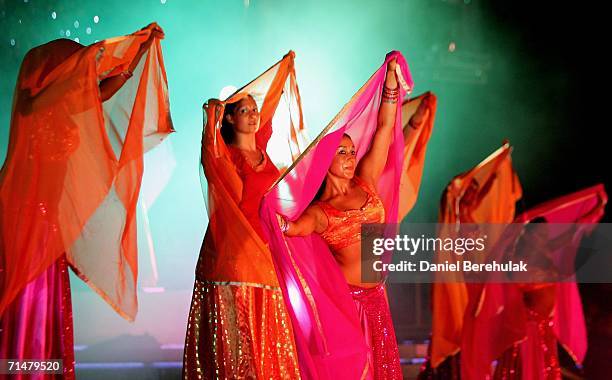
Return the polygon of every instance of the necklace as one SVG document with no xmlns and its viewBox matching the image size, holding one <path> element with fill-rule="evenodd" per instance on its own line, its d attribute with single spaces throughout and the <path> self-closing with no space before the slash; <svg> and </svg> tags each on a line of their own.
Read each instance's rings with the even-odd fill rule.
<svg viewBox="0 0 612 380">
<path fill-rule="evenodd" d="M 265 155 L 264 155 L 262 150 L 258 148 L 256 148 L 256 152 L 255 152 L 238 147 L 234 146 L 234 148 L 238 149 L 241 153 L 243 157 L 252 168 L 255 169 L 260 166 L 265 162 Z M 253 154 L 257 154 L 258 157 L 255 159 L 253 158 Z"/>
</svg>

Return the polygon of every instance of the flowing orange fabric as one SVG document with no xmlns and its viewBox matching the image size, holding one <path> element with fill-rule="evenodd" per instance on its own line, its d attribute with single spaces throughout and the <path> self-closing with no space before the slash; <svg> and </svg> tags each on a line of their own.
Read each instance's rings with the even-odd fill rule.
<svg viewBox="0 0 612 380">
<path fill-rule="evenodd" d="M 131 321 L 137 313 L 136 281 L 137 277 L 136 206 L 143 169 L 143 154 L 173 131 L 169 113 L 167 85 L 159 40 L 155 39 L 136 67 L 133 77 L 108 101 L 102 103 L 99 85 L 101 80 L 127 70 L 142 43 L 149 38 L 152 29 L 146 28 L 131 35 L 113 38 L 85 47 L 68 40 L 57 40 L 31 50 L 24 59 L 16 87 L 8 153 L 0 178 L 0 257 L 4 266 L 0 315 L 23 287 L 39 275 L 64 253 L 74 270 L 123 317 Z"/>
<path fill-rule="evenodd" d="M 300 379 L 300 373 L 291 324 L 280 289 L 269 288 L 240 284 L 222 285 L 196 280 L 188 324 L 185 346 L 183 369 L 183 379 Z"/>
<path fill-rule="evenodd" d="M 301 106 L 294 68 L 294 52 L 290 53 L 260 76 L 224 101 L 211 99 L 204 105 L 205 117 L 201 162 L 207 185 L 206 191 L 209 222 L 196 269 L 196 277 L 186 336 L 182 376 L 187 379 L 240 378 L 267 379 L 298 379 L 300 375 L 291 322 L 277 278 L 269 249 L 259 232 L 259 216 L 252 210 L 257 210 L 263 194 L 279 174 L 277 168 L 288 167 L 306 145 Z M 226 145 L 220 133 L 225 104 L 239 101 L 248 95 L 252 96 L 260 111 L 260 128 L 256 133 L 257 147 L 264 151 L 265 166 L 261 171 L 255 172 L 236 149 Z"/>
<path fill-rule="evenodd" d="M 515 202 L 522 197 L 522 190 L 516 174 L 513 169 L 510 155 L 511 149 L 509 143 L 504 145 L 472 169 L 453 178 L 443 194 L 441 204 L 439 222 L 447 226 L 460 223 L 511 223 L 514 218 Z M 433 306 L 431 361 L 434 368 L 441 364 L 448 356 L 455 354 L 461 349 L 464 317 L 469 303 L 477 308 L 482 287 L 477 284 L 469 290 L 465 283 L 461 282 L 462 278 L 458 278 L 452 283 L 433 283 Z M 493 246 L 495 237 L 489 237 L 489 244 Z M 468 192 L 472 194 L 466 203 Z"/>
<path fill-rule="evenodd" d="M 403 103 L 401 111 L 404 122 L 403 128 L 404 140 L 404 155 L 399 191 L 399 210 L 398 221 L 401 222 L 404 217 L 410 212 L 416 202 L 422 178 L 423 171 L 427 146 L 432 133 L 435 116 L 437 108 L 437 98 L 431 91 L 410 99 Z M 422 103 L 426 110 L 421 124 L 416 131 L 411 127 L 410 122 L 415 113 Z"/>
<path fill-rule="evenodd" d="M 231 159 L 230 153 L 220 133 L 221 122 L 225 103 L 237 102 L 248 95 L 253 96 L 260 109 L 260 128 L 256 136 L 258 146 L 265 151 L 268 141 L 275 141 L 274 145 L 267 149 L 269 156 L 277 167 L 288 167 L 306 145 L 306 140 L 299 93 L 294 68 L 294 53 L 290 52 L 280 61 L 256 79 L 238 91 L 225 101 L 211 99 L 204 106 L 206 122 L 203 134 L 201 160 L 207 183 L 207 202 L 209 222 L 201 253 L 202 262 L 198 269 L 198 277 L 207 281 L 247 283 L 278 287 L 278 282 L 269 250 L 266 244 L 252 227 L 239 207 L 242 194 L 242 182 Z"/>
</svg>

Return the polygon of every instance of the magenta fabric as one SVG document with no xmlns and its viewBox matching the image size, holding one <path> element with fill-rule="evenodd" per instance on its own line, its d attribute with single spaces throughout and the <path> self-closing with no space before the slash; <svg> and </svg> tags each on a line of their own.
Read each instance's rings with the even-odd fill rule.
<svg viewBox="0 0 612 380">
<path fill-rule="evenodd" d="M 529 311 L 524 304 L 519 284 L 509 283 L 487 283 L 484 288 L 485 295 L 477 313 L 466 317 L 477 319 L 473 324 L 479 327 L 463 337 L 461 365 L 462 377 L 479 380 L 487 378 L 490 374 L 492 359 L 521 340 L 528 340 L 521 345 L 527 350 L 533 347 L 533 342 L 538 342 L 537 329 L 530 328 Z M 544 217 L 548 223 L 596 223 L 602 218 L 607 198 L 603 185 L 597 185 L 541 204 L 516 217 L 514 223 L 526 223 L 538 217 Z M 556 282 L 556 301 L 553 321 L 555 334 L 558 340 L 578 364 L 582 363 L 587 350 L 587 337 L 582 305 L 576 282 Z M 573 240 L 575 244 L 563 248 L 550 254 L 557 265 L 566 264 L 573 264 L 583 232 L 577 232 Z M 521 355 L 522 374 L 544 373 L 543 362 L 537 359 L 542 355 L 528 355 L 523 351 Z M 501 240 L 497 251 L 505 251 L 501 246 L 511 244 L 517 237 L 518 230 Z M 559 228 L 554 229 L 561 232 Z"/>
<path fill-rule="evenodd" d="M 358 160 L 365 155 L 377 126 L 377 118 L 386 71 L 387 62 L 396 56 L 398 65 L 397 71 L 402 97 L 411 90 L 413 84 L 406 61 L 400 52 L 395 51 L 388 54 L 383 64 L 306 150 L 264 198 L 260 212 L 262 225 L 267 234 L 280 284 L 291 315 L 302 376 L 305 379 L 360 379 L 372 377 L 372 370 L 368 366 L 368 349 L 361 329 L 359 317 L 347 284 L 333 256 L 324 241 L 316 233 L 306 237 L 285 237 L 280 231 L 276 217 L 276 212 L 294 220 L 310 205 L 326 174 L 342 135 L 346 133 L 351 136 L 356 147 Z M 384 204 L 387 223 L 397 223 L 398 211 L 398 191 L 403 159 L 403 140 L 400 103 L 398 102 L 393 141 L 390 147 L 386 166 L 377 185 L 377 191 Z"/>
<path fill-rule="evenodd" d="M 12 375 L 11 379 L 19 380 L 24 379 L 62 379 L 69 380 L 75 378 L 74 369 L 73 331 L 71 299 L 68 267 L 65 256 L 62 256 L 37 277 L 26 285 L 9 305 L 0 317 L 0 359 L 40 360 L 63 359 L 63 374 L 32 374 Z"/>
<path fill-rule="evenodd" d="M 393 324 L 387 299 L 385 284 L 381 283 L 376 286 L 371 288 L 365 288 L 352 285 L 348 285 L 360 318 L 361 325 L 366 341 L 372 352 L 369 359 L 373 370 L 373 376 L 375 380 L 399 380 L 403 379 L 403 374 L 400 362 L 400 357 Z"/>
<path fill-rule="evenodd" d="M 605 206 L 607 202 L 607 195 L 603 185 L 601 184 L 546 202 L 516 217 L 516 222 L 528 221 L 538 217 L 544 217 L 548 223 L 598 223 L 603 216 Z M 578 288 L 576 282 L 557 283 L 556 304 L 554 319 L 554 330 L 558 339 L 577 363 L 582 363 L 586 354 L 587 344 L 587 337 L 583 310 Z M 581 236 L 580 231 L 573 241 L 578 245 L 568 247 L 552 257 L 564 257 L 563 263 L 573 263 Z M 527 363 L 523 362 L 524 370 Z"/>
</svg>

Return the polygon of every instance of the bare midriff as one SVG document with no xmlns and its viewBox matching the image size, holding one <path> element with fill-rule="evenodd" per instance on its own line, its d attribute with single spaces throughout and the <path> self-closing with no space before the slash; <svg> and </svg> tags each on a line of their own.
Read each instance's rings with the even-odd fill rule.
<svg viewBox="0 0 612 380">
<path fill-rule="evenodd" d="M 383 204 L 373 188 L 360 179 L 356 178 L 357 184 L 368 194 L 365 204 L 357 209 L 339 210 L 325 202 L 317 202 L 328 218 L 328 226 L 320 235 L 327 243 L 349 284 L 368 288 L 376 286 L 379 282 L 362 282 L 361 270 L 363 265 L 372 265 L 372 263 L 362 262 L 361 251 L 361 224 L 378 223 L 385 223 L 385 212 Z"/>
</svg>

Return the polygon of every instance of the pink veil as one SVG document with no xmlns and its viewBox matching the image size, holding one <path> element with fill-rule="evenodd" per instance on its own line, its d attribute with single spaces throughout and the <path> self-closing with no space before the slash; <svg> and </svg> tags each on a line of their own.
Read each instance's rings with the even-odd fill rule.
<svg viewBox="0 0 612 380">
<path fill-rule="evenodd" d="M 472 378 L 485 378 L 490 371 L 491 362 L 496 357 L 488 354 L 495 353 L 499 355 L 513 343 L 526 339 L 530 340 L 526 327 L 527 319 L 527 311 L 522 300 L 522 295 L 517 285 L 512 283 L 501 284 L 492 282 L 485 284 L 483 301 L 475 318 L 481 327 L 475 330 L 470 342 L 465 341 L 462 350 L 462 375 Z M 544 217 L 548 223 L 568 223 L 567 228 L 571 228 L 571 223 L 597 223 L 603 215 L 607 197 L 603 185 L 597 185 L 592 187 L 548 201 L 531 209 L 516 217 L 514 223 L 524 224 L 538 217 Z M 583 310 L 577 284 L 570 279 L 557 283 L 554 319 L 554 332 L 559 342 L 566 350 L 576 363 L 581 364 L 585 357 L 587 346 L 587 337 Z M 583 232 L 575 231 L 573 239 L 574 244 L 567 245 L 552 253 L 553 259 L 560 263 L 573 264 Z M 522 374 L 542 373 L 541 363 L 534 359 L 537 355 L 531 349 L 538 349 L 528 344 L 521 356 Z M 516 233 L 500 242 L 499 252 L 504 251 L 503 245 L 509 244 L 517 238 Z M 555 231 L 563 233 L 565 226 L 556 224 Z"/>
<path fill-rule="evenodd" d="M 546 202 L 518 216 L 516 222 L 530 221 L 538 217 L 544 217 L 548 223 L 598 223 L 603 216 L 605 206 L 607 202 L 607 195 L 603 185 L 599 184 Z M 585 357 L 587 346 L 587 335 L 581 299 L 576 282 L 567 282 L 557 283 L 556 307 L 554 317 L 554 331 L 560 343 L 567 351 L 577 364 L 581 364 Z M 565 251 L 557 255 L 563 257 L 564 261 L 573 263 L 579 246 L 573 246 L 561 249 Z M 583 232 L 578 231 L 574 237 L 573 242 L 580 242 Z"/>
<path fill-rule="evenodd" d="M 264 198 L 260 212 L 262 223 L 268 235 L 268 240 L 279 280 L 292 320 L 302 376 L 307 379 L 361 379 L 370 377 L 367 358 L 368 350 L 361 329 L 357 313 L 346 282 L 326 244 L 318 235 L 288 238 L 283 235 L 279 228 L 276 217 L 277 212 L 293 219 L 300 215 L 311 203 L 325 176 L 341 137 L 345 132 L 351 136 L 356 147 L 358 160 L 364 155 L 376 130 L 378 110 L 388 61 L 397 57 L 397 72 L 402 97 L 412 89 L 413 82 L 406 62 L 401 53 L 395 51 L 388 54 L 383 64 L 343 108 L 340 112 L 276 183 Z M 398 106 L 393 141 L 390 147 L 386 166 L 377 186 L 378 193 L 384 203 L 387 223 L 397 223 L 399 198 L 398 190 L 401 176 L 404 145 L 402 130 L 400 102 Z"/>
</svg>

